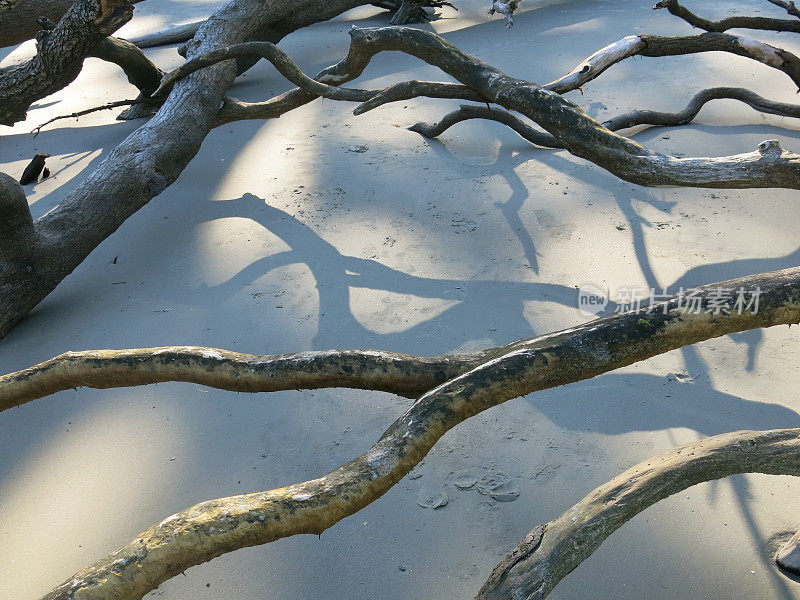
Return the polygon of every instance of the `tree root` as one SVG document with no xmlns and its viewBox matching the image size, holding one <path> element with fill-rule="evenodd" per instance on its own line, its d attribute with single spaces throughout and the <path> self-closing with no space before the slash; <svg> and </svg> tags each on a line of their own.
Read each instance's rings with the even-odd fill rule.
<svg viewBox="0 0 800 600">
<path fill-rule="evenodd" d="M 708 300 L 721 289 L 759 290 L 759 310 L 720 314 L 687 312 L 680 296 L 641 309 L 598 320 L 580 326 L 508 345 L 507 352 L 430 390 L 390 426 L 370 450 L 320 478 L 278 489 L 207 501 L 170 516 L 112 554 L 80 572 L 45 596 L 45 600 L 65 600 L 78 597 L 130 599 L 137 598 L 190 567 L 239 548 L 261 544 L 301 533 L 318 534 L 377 499 L 407 474 L 447 431 L 472 416 L 515 397 L 589 378 L 695 342 L 753 328 L 800 322 L 800 267 L 727 281 L 698 288 L 693 295 Z M 785 464 L 783 455 L 771 454 L 774 470 Z"/>
<path fill-rule="evenodd" d="M 663 452 L 631 468 L 595 490 L 555 520 L 534 529 L 524 538 L 510 556 L 496 567 L 478 594 L 475 600 L 497 600 L 513 598 L 544 600 L 561 580 L 587 558 L 615 531 L 646 508 L 670 496 L 697 484 L 742 473 L 758 473 L 800 476 L 800 428 L 766 431 L 743 431 L 717 435 Z"/>
</svg>

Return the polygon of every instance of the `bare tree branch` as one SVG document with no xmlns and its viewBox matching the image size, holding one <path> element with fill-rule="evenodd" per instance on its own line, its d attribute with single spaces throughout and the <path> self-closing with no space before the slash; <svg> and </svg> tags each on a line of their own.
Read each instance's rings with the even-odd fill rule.
<svg viewBox="0 0 800 600">
<path fill-rule="evenodd" d="M 83 61 L 102 40 L 131 19 L 133 6 L 128 0 L 78 0 L 68 11 L 52 31 L 41 31 L 37 37 L 38 46 L 36 56 L 24 63 L 0 70 L 0 124 L 10 125 L 25 118 L 27 108 L 35 101 L 66 86 L 76 78 L 82 67 Z"/>
<path fill-rule="evenodd" d="M 658 9 L 665 8 L 674 15 L 684 20 L 692 26 L 711 32 L 723 32 L 730 29 L 739 28 L 800 33 L 800 21 L 791 19 L 779 19 L 763 17 L 743 16 L 736 16 L 728 17 L 718 21 L 711 21 L 696 15 L 684 7 L 676 0 L 659 0 L 652 9 Z M 787 9 L 790 14 L 794 14 L 788 4 L 779 0 L 767 0 L 772 3 Z"/>
<path fill-rule="evenodd" d="M 403 415 L 392 424 L 370 450 L 320 478 L 278 489 L 206 501 L 168 517 L 113 553 L 81 571 L 45 596 L 44 600 L 64 600 L 87 596 L 124 600 L 138 598 L 184 570 L 230 551 L 302 533 L 318 534 L 379 498 L 410 471 L 447 431 L 472 416 L 515 397 L 585 379 L 696 342 L 747 329 L 800 322 L 800 267 L 699 287 L 693 296 L 706 299 L 722 289 L 759 291 L 758 312 L 746 311 L 721 314 L 687 312 L 681 296 L 635 311 L 600 319 L 580 326 L 508 345 L 506 354 L 485 363 L 427 392 Z"/>
<path fill-rule="evenodd" d="M 237 392 L 260 392 L 337 387 L 385 391 L 411 398 L 419 397 L 422 393 L 479 365 L 493 357 L 504 354 L 504 346 L 470 354 L 441 356 L 430 358 L 370 350 L 348 350 L 314 351 L 280 355 L 252 355 L 214 348 L 187 346 L 168 347 L 116 350 L 92 350 L 66 353 L 23 370 L 0 377 L 0 411 L 61 391 L 83 386 L 100 389 L 135 386 L 172 381 L 184 381 Z"/>
<path fill-rule="evenodd" d="M 631 468 L 593 491 L 558 518 L 531 531 L 507 558 L 496 567 L 477 596 L 477 600 L 505 600 L 511 598 L 544 600 L 561 580 L 587 558 L 615 531 L 645 509 L 663 499 L 697 484 L 741 473 L 757 473 L 800 476 L 800 428 L 768 431 L 742 431 L 714 436 L 663 452 Z"/>
<path fill-rule="evenodd" d="M 771 3 L 784 9 L 791 15 L 800 18 L 800 10 L 798 9 L 793 1 L 775 0 L 767 0 Z"/>
<path fill-rule="evenodd" d="M 683 125 L 692 121 L 707 102 L 718 99 L 731 99 L 740 101 L 763 113 L 796 118 L 800 118 L 800 105 L 777 102 L 766 99 L 751 91 L 743 88 L 718 87 L 705 89 L 697 93 L 683 110 L 675 113 L 661 112 L 649 110 L 638 110 L 615 117 L 602 124 L 613 131 L 640 125 L 671 126 Z"/>
<path fill-rule="evenodd" d="M 521 113 L 540 125 L 563 144 L 571 153 L 591 161 L 625 180 L 644 185 L 671 185 L 707 187 L 800 187 L 800 156 L 782 150 L 776 140 L 763 141 L 753 153 L 717 158 L 678 158 L 658 153 L 611 131 L 590 117 L 578 106 L 550 90 L 510 76 L 468 55 L 434 34 L 413 29 L 387 28 L 351 29 L 351 45 L 345 62 L 351 72 L 362 72 L 373 55 L 383 51 L 403 51 L 439 68 L 487 100 Z M 312 79 L 303 73 L 282 50 L 262 44 L 252 43 L 216 50 L 184 65 L 167 76 L 162 84 L 163 90 L 187 73 L 244 53 L 268 58 L 284 76 L 307 91 L 330 99 L 363 101 L 365 91 L 334 87 Z M 761 47 L 744 44 L 741 38 L 720 33 L 709 33 L 689 38 L 668 38 L 656 36 L 632 36 L 639 41 L 632 44 L 638 54 L 663 55 L 724 49 L 736 53 L 743 53 L 767 63 L 771 61 Z M 573 80 L 568 84 L 554 84 L 573 88 L 577 82 Z M 381 99 L 372 99 L 366 108 L 371 108 Z M 783 53 L 769 45 L 770 52 Z"/>
<path fill-rule="evenodd" d="M 42 18 L 57 23 L 73 5 L 77 0 L 21 0 L 6 3 L 0 11 L 0 47 L 15 46 L 29 39 L 33 39 L 42 28 L 38 22 Z M 129 0 L 133 3 L 137 3 L 142 0 Z"/>
</svg>

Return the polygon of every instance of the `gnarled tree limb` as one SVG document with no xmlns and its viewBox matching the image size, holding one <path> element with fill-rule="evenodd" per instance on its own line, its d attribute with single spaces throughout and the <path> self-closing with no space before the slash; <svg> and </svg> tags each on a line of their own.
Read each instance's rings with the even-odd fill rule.
<svg viewBox="0 0 800 600">
<path fill-rule="evenodd" d="M 719 158 L 678 158 L 651 151 L 634 141 L 614 133 L 590 117 L 578 106 L 550 90 L 510 76 L 464 53 L 435 34 L 408 28 L 386 27 L 350 30 L 351 44 L 346 61 L 362 71 L 373 55 L 383 51 L 403 51 L 439 68 L 487 100 L 521 113 L 540 125 L 563 144 L 571 153 L 591 161 L 625 180 L 644 185 L 670 185 L 708 187 L 777 187 L 800 188 L 800 155 L 783 151 L 776 140 L 763 141 L 755 152 Z M 264 44 L 252 43 L 217 50 L 184 65 L 164 78 L 163 89 L 186 73 L 243 53 L 266 57 L 292 82 L 315 94 L 337 100 L 361 100 L 365 90 L 350 90 L 325 84 L 307 77 L 282 51 Z M 724 48 L 735 53 L 753 50 L 734 37 L 716 32 L 688 38 L 664 38 L 657 36 L 635 36 L 647 42 L 637 52 L 657 55 Z M 768 57 L 753 52 L 766 62 Z M 793 60 L 800 67 L 800 60 L 793 56 Z M 370 107 L 377 103 L 373 98 Z"/>
<path fill-rule="evenodd" d="M 682 125 L 691 122 L 707 102 L 719 99 L 731 99 L 740 101 L 763 113 L 796 118 L 800 118 L 800 105 L 771 101 L 749 90 L 742 88 L 717 87 L 702 90 L 695 95 L 683 110 L 675 113 L 661 112 L 649 110 L 639 110 L 617 116 L 602 124 L 613 131 L 640 125 L 673 126 Z"/>
<path fill-rule="evenodd" d="M 693 13 L 683 6 L 676 0 L 659 0 L 652 9 L 658 9 L 665 8 L 672 14 L 681 18 L 693 26 L 711 32 L 723 32 L 730 29 L 741 28 L 772 31 L 800 33 L 800 21 L 793 19 L 780 19 L 764 17 L 744 16 L 732 16 L 716 21 L 711 21 Z M 775 2 L 768 0 L 774 4 L 786 8 L 789 13 L 793 14 L 788 4 Z"/>
<path fill-rule="evenodd" d="M 587 558 L 615 531 L 643 510 L 665 498 L 700 483 L 742 473 L 757 473 L 800 476 L 800 428 L 768 431 L 743 431 L 718 435 L 665 451 L 633 467 L 591 492 L 582 500 L 555 520 L 534 529 L 524 538 L 510 556 L 496 567 L 475 600 L 505 600 L 512 598 L 544 600 L 561 580 Z"/>
<path fill-rule="evenodd" d="M 28 107 L 35 101 L 64 87 L 74 80 L 80 72 L 84 60 L 103 39 L 131 19 L 133 6 L 128 0 L 78 0 L 68 11 L 52 31 L 42 31 L 37 36 L 37 54 L 27 62 L 0 70 L 0 124 L 10 125 L 25 118 Z"/>
<path fill-rule="evenodd" d="M 508 345 L 506 354 L 489 361 L 429 391 L 391 425 L 370 450 L 322 477 L 283 488 L 207 501 L 170 516 L 112 554 L 76 574 L 43 598 L 47 600 L 98 598 L 137 599 L 166 580 L 193 566 L 235 549 L 265 543 L 300 533 L 318 534 L 377 499 L 408 473 L 446 432 L 468 418 L 515 397 L 588 378 L 699 341 L 747 329 L 800 322 L 800 267 L 699 287 L 695 295 L 706 299 L 721 289 L 760 290 L 759 310 L 721 314 L 684 312 L 680 296 L 634 311 L 594 321 L 580 326 Z"/>
</svg>

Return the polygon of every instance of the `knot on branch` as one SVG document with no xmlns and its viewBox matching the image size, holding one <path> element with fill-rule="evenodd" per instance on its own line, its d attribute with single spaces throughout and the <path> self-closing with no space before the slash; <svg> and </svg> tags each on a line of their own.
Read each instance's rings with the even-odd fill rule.
<svg viewBox="0 0 800 600">
<path fill-rule="evenodd" d="M 764 140 L 758 144 L 757 148 L 762 157 L 770 159 L 775 159 L 781 156 L 783 151 L 778 140 L 770 139 L 772 140 Z"/>
</svg>

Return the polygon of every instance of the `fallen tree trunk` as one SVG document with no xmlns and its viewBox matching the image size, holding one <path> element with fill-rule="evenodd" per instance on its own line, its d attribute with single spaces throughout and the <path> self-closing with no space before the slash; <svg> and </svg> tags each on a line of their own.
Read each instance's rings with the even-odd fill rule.
<svg viewBox="0 0 800 600">
<path fill-rule="evenodd" d="M 708 300 L 722 290 L 758 290 L 758 307 L 725 313 L 686 311 L 686 296 L 678 296 L 644 308 L 506 346 L 506 353 L 446 382 L 421 396 L 409 410 L 392 424 L 370 450 L 322 477 L 275 490 L 210 500 L 171 515 L 107 557 L 81 571 L 45 596 L 43 600 L 66 600 L 76 598 L 98 598 L 137 599 L 170 578 L 191 567 L 230 551 L 304 533 L 318 534 L 379 498 L 419 463 L 445 433 L 468 418 L 517 396 L 586 379 L 698 341 L 753 328 L 800 322 L 800 267 L 707 285 L 693 291 L 690 297 Z"/>
<path fill-rule="evenodd" d="M 631 468 L 595 490 L 555 520 L 532 530 L 505 560 L 496 567 L 478 594 L 475 600 L 504 600 L 520 598 L 544 600 L 561 580 L 587 558 L 615 531 L 642 511 L 663 499 L 700 483 L 743 473 L 757 473 L 800 476 L 800 428 L 768 431 L 743 431 L 718 435 L 663 452 Z"/>
</svg>

